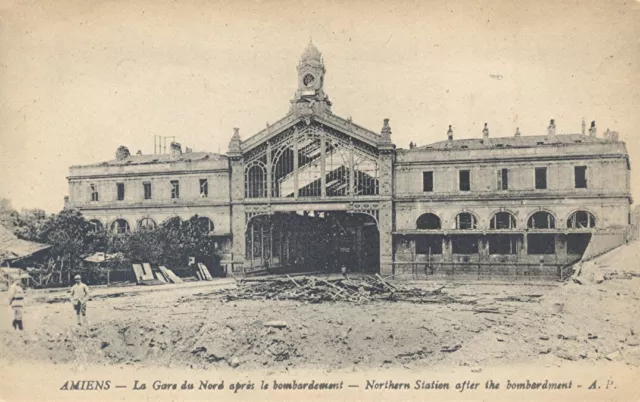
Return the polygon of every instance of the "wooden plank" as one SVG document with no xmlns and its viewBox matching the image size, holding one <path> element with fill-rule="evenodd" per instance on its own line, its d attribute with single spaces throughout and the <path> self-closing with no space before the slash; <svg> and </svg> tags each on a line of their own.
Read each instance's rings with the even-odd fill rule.
<svg viewBox="0 0 640 402">
<path fill-rule="evenodd" d="M 198 266 L 202 272 L 206 280 L 211 280 L 213 279 L 208 269 L 205 264 L 201 263 L 198 263 Z"/>
<path fill-rule="evenodd" d="M 174 283 L 170 276 L 168 275 L 166 267 L 162 266 L 159 266 L 159 269 L 165 277 L 167 279 L 168 283 Z"/>
<path fill-rule="evenodd" d="M 171 270 L 163 266 L 159 266 L 160 270 L 162 271 L 164 275 L 174 283 L 183 283 L 184 281 L 173 273 Z"/>
<path fill-rule="evenodd" d="M 136 277 L 136 282 L 138 283 L 141 281 L 145 279 L 145 277 L 143 269 L 141 264 L 132 264 L 133 269 Z"/>
<path fill-rule="evenodd" d="M 151 266 L 149 263 L 142 263 L 142 267 L 143 269 L 144 275 L 143 279 L 148 280 L 153 280 L 154 278 Z"/>
<path fill-rule="evenodd" d="M 205 280 L 205 276 L 203 271 L 202 269 L 198 264 L 196 272 L 197 276 L 200 280 Z"/>
<path fill-rule="evenodd" d="M 164 276 L 161 272 L 154 272 L 156 279 L 164 283 L 167 283 L 167 281 Z"/>
</svg>

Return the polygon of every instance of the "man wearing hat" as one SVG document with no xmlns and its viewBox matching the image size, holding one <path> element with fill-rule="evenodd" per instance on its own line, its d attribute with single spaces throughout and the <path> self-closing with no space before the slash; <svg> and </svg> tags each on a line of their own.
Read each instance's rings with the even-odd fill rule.
<svg viewBox="0 0 640 402">
<path fill-rule="evenodd" d="M 82 325 L 82 321 L 87 325 L 86 310 L 86 303 L 89 298 L 89 289 L 86 284 L 82 283 L 80 275 L 75 275 L 74 279 L 75 283 L 70 290 L 70 299 L 73 305 L 76 312 L 77 320 L 77 325 Z"/>
<path fill-rule="evenodd" d="M 8 293 L 9 303 L 13 312 L 13 320 L 12 325 L 15 330 L 23 330 L 23 318 L 24 296 L 24 290 L 22 286 L 22 282 L 20 280 L 16 280 L 9 289 Z"/>
</svg>

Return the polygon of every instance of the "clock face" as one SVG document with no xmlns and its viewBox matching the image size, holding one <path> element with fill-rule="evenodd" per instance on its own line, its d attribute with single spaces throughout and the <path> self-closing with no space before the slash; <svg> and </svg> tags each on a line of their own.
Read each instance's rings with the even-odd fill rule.
<svg viewBox="0 0 640 402">
<path fill-rule="evenodd" d="M 306 74 L 303 78 L 303 84 L 308 87 L 312 86 L 314 84 L 315 80 L 314 76 L 311 74 Z"/>
</svg>

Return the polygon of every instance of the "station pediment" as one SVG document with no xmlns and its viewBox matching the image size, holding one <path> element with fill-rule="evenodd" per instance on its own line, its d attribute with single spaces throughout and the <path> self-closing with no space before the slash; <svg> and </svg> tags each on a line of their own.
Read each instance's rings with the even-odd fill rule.
<svg viewBox="0 0 640 402">
<path fill-rule="evenodd" d="M 392 146 L 389 136 L 382 134 L 378 134 L 354 123 L 349 119 L 342 118 L 332 113 L 323 111 L 318 113 L 309 108 L 309 111 L 301 110 L 290 113 L 281 119 L 240 143 L 240 149 L 243 154 L 249 152 L 253 149 L 273 139 L 293 127 L 297 125 L 304 127 L 314 123 L 339 132 L 348 137 L 373 147 L 377 149 L 381 146 Z"/>
</svg>

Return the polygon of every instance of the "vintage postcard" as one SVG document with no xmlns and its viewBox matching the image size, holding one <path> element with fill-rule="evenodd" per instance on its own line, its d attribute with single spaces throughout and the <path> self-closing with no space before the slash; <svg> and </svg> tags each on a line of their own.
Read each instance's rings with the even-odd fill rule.
<svg viewBox="0 0 640 402">
<path fill-rule="evenodd" d="M 62 401 L 231 400 L 628 401 L 637 400 L 640 359 L 640 210 L 634 203 L 640 193 L 638 128 L 640 119 L 640 0 L 537 1 L 441 0 L 401 1 L 6 0 L 0 3 L 0 305 L 0 401 Z"/>
</svg>

